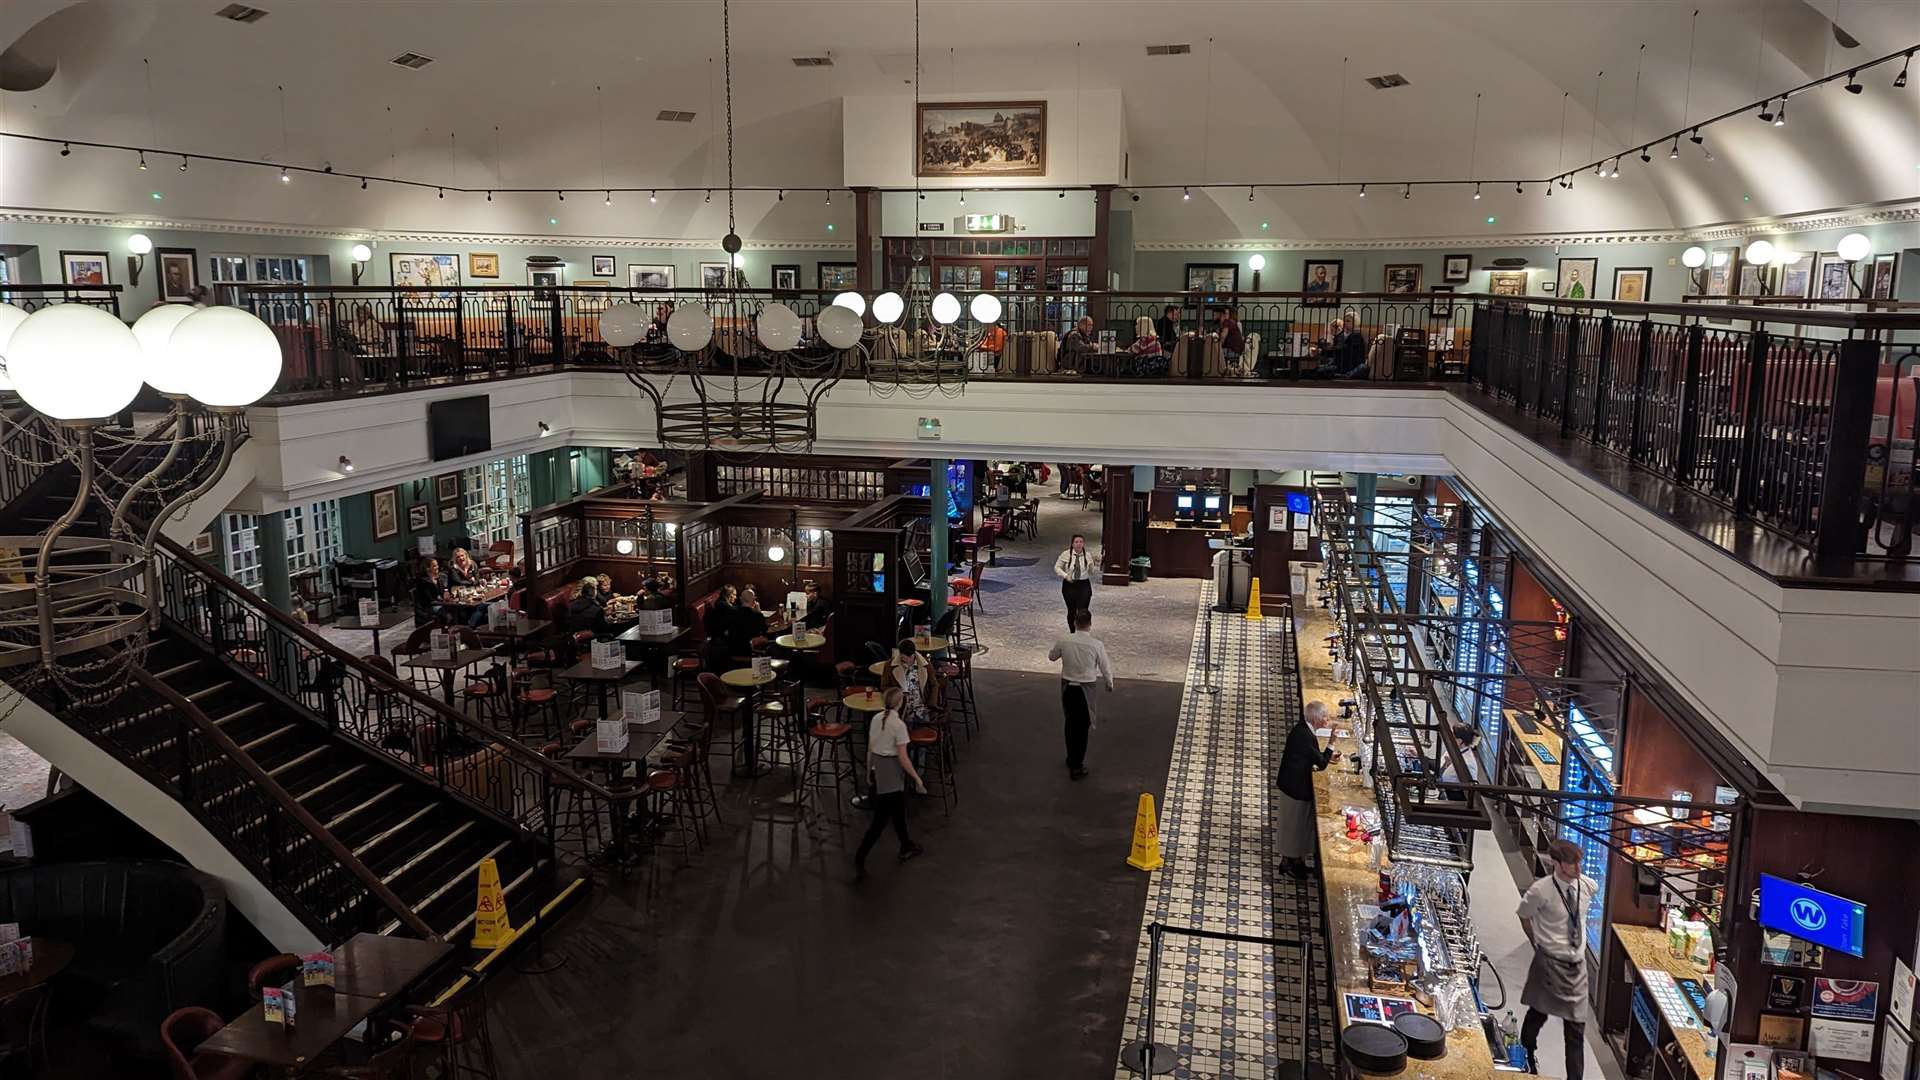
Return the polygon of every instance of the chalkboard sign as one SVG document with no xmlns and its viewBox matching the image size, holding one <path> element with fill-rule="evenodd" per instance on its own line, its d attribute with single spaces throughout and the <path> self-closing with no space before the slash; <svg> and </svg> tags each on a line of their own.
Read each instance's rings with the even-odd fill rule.
<svg viewBox="0 0 1920 1080">
<path fill-rule="evenodd" d="M 1198 468 L 1163 466 L 1155 466 L 1155 489 L 1179 489 L 1192 485 L 1203 490 L 1210 488 L 1224 489 L 1229 481 L 1229 470 L 1213 468 Z"/>
</svg>

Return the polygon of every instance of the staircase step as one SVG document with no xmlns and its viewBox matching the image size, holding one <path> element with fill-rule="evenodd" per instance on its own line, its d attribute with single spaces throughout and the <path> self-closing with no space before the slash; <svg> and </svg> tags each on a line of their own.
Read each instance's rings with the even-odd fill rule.
<svg viewBox="0 0 1920 1080">
<path fill-rule="evenodd" d="M 303 804 L 366 769 L 366 763 L 357 763 L 340 773 L 333 776 L 302 792 L 295 792 L 295 799 Z"/>
<path fill-rule="evenodd" d="M 450 848 L 476 824 L 470 820 L 463 822 L 424 849 L 413 854 L 394 869 L 382 875 L 381 880 L 390 886 L 397 880 L 409 873 L 429 865 L 436 857 Z"/>
<path fill-rule="evenodd" d="M 352 849 L 355 856 L 365 860 L 372 851 L 432 813 L 435 808 L 433 804 L 429 803 L 421 806 L 397 822 L 384 828 Z"/>
<path fill-rule="evenodd" d="M 421 900 L 410 905 L 416 913 L 422 913 L 448 895 L 457 886 L 472 879 L 486 858 L 496 858 L 511 845 L 509 840 L 503 840 L 474 860 L 462 870 L 448 878 L 437 888 Z M 396 918 L 377 932 L 381 934 L 390 934 L 400 926 Z M 471 913 L 466 921 L 471 922 Z"/>
<path fill-rule="evenodd" d="M 396 783 L 383 788 L 376 794 L 357 803 L 350 808 L 334 816 L 323 824 L 328 831 L 337 833 L 344 822 L 356 815 L 379 803 L 401 789 L 401 785 Z"/>
</svg>

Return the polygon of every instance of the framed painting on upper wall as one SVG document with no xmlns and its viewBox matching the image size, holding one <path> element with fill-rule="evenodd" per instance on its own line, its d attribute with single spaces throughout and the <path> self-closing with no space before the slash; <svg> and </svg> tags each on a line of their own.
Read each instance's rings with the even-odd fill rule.
<svg viewBox="0 0 1920 1080">
<path fill-rule="evenodd" d="M 1444 257 L 1443 266 L 1443 281 L 1454 284 L 1463 283 L 1470 279 L 1472 256 L 1468 254 L 1449 254 Z"/>
<path fill-rule="evenodd" d="M 591 274 L 595 277 L 612 278 L 616 273 L 616 255 L 592 255 L 591 260 Z"/>
<path fill-rule="evenodd" d="M 439 474 L 435 479 L 435 492 L 436 502 L 441 503 L 457 502 L 460 497 L 460 484 L 461 478 L 459 473 Z"/>
<path fill-rule="evenodd" d="M 195 299 L 194 292 L 198 285 L 196 264 L 197 254 L 194 249 L 180 248 L 156 248 L 155 253 L 159 262 L 159 284 L 161 300 L 171 302 L 190 302 Z"/>
<path fill-rule="evenodd" d="M 701 262 L 699 266 L 700 284 L 701 289 L 715 290 L 728 288 L 728 262 Z"/>
<path fill-rule="evenodd" d="M 1837 252 L 1821 252 L 1818 256 L 1814 281 L 1815 294 L 1813 298 L 1817 300 L 1842 300 L 1852 298 L 1858 295 L 1849 273 L 1849 264 L 1839 258 Z"/>
<path fill-rule="evenodd" d="M 1012 177 L 1045 175 L 1046 105 L 1045 101 L 922 103 L 916 109 L 915 175 L 930 177 Z"/>
<path fill-rule="evenodd" d="M 1525 296 L 1527 292 L 1527 270 L 1507 271 L 1489 271 L 1489 284 L 1488 291 L 1491 295 L 1502 296 Z"/>
<path fill-rule="evenodd" d="M 831 290 L 840 291 L 858 289 L 858 264 L 850 262 L 821 262 L 816 264 L 817 286 L 821 290 Z"/>
<path fill-rule="evenodd" d="M 629 287 L 637 289 L 662 290 L 671 290 L 674 286 L 674 266 L 670 264 L 629 264 L 628 269 Z"/>
<path fill-rule="evenodd" d="M 1706 296 L 1729 296 L 1735 279 L 1735 272 L 1739 262 L 1739 247 L 1733 246 L 1713 251 L 1708 266 Z"/>
<path fill-rule="evenodd" d="M 1424 270 L 1421 264 L 1387 264 L 1384 268 L 1383 291 L 1388 293 L 1403 294 L 1414 294 L 1422 291 Z"/>
<path fill-rule="evenodd" d="M 412 254 L 395 252 L 389 254 L 391 284 L 401 287 L 457 287 L 461 282 L 461 274 L 457 255 Z"/>
<path fill-rule="evenodd" d="M 1303 262 L 1302 292 L 1309 294 L 1326 294 L 1323 298 L 1306 302 L 1328 304 L 1334 302 L 1332 295 L 1341 292 L 1343 260 L 1316 260 L 1310 259 Z"/>
<path fill-rule="evenodd" d="M 1884 253 L 1874 257 L 1872 266 L 1868 296 L 1874 299 L 1893 299 L 1897 272 L 1898 253 Z"/>
<path fill-rule="evenodd" d="M 430 511 L 426 504 L 414 504 L 408 507 L 408 527 L 410 531 L 417 532 L 426 530 L 430 524 Z"/>
<path fill-rule="evenodd" d="M 771 286 L 773 290 L 781 292 L 796 292 L 800 287 L 800 267 L 795 264 L 779 264 L 771 267 Z"/>
<path fill-rule="evenodd" d="M 1790 264 L 1783 264 L 1780 271 L 1779 287 L 1775 295 L 1784 297 L 1805 298 L 1809 296 L 1812 284 L 1814 269 L 1814 259 L 1803 254 L 1798 260 Z"/>
<path fill-rule="evenodd" d="M 385 488 L 371 493 L 373 535 L 376 540 L 382 539 L 396 535 L 399 531 L 398 488 Z"/>
<path fill-rule="evenodd" d="M 1441 296 L 1437 296 L 1434 300 L 1430 302 L 1429 318 L 1435 320 L 1446 320 L 1451 317 L 1452 309 L 1452 301 Z M 1435 294 L 1449 294 L 1455 291 L 1452 285 L 1435 285 L 1428 287 L 1428 291 Z"/>
<path fill-rule="evenodd" d="M 1737 296 L 1759 296 L 1766 295 L 1767 267 L 1745 262 L 1740 268 Z"/>
<path fill-rule="evenodd" d="M 1617 301 L 1647 302 L 1650 293 L 1651 267 L 1617 267 L 1614 272 L 1613 299 Z"/>
<path fill-rule="evenodd" d="M 496 279 L 500 278 L 500 257 L 498 253 L 470 252 L 468 256 L 468 275 L 475 278 Z"/>
<path fill-rule="evenodd" d="M 1563 299 L 1583 300 L 1594 298 L 1594 284 L 1597 273 L 1597 258 L 1561 258 L 1558 262 L 1555 295 Z"/>
<path fill-rule="evenodd" d="M 111 284 L 109 255 L 105 252 L 79 251 L 61 251 L 60 256 L 63 283 L 68 285 L 85 286 L 103 286 Z"/>
<path fill-rule="evenodd" d="M 1214 294 L 1238 292 L 1238 263 L 1217 264 L 1187 263 L 1184 268 L 1185 290 L 1189 292 L 1199 292 L 1210 297 Z"/>
</svg>

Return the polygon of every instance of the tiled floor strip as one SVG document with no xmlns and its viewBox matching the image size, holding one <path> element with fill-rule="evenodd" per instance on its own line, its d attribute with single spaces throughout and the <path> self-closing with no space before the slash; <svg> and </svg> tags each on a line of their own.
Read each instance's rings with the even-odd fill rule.
<svg viewBox="0 0 1920 1080">
<path fill-rule="evenodd" d="M 1301 705 L 1291 626 L 1282 617 L 1250 622 L 1242 616 L 1210 614 L 1215 591 L 1203 585 L 1169 776 L 1160 813 L 1164 864 L 1150 884 L 1130 993 L 1125 1041 L 1139 1037 L 1148 963 L 1147 924 L 1156 920 L 1170 925 L 1310 942 L 1317 953 L 1325 946 L 1318 883 L 1299 884 L 1279 873 L 1271 846 L 1272 782 L 1288 727 Z M 1299 1059 L 1304 971 L 1298 950 L 1208 941 L 1169 935 L 1164 939 L 1154 1038 L 1175 1049 L 1175 1077 L 1269 1077 L 1282 1061 Z M 1318 1004 L 1314 1058 L 1333 1065 L 1333 1024 L 1325 1004 Z M 1325 960 L 1315 955 L 1315 996 L 1324 1002 Z M 1201 668 L 1211 617 L 1213 670 Z M 1117 1065 L 1116 1078 L 1136 1075 Z"/>
</svg>

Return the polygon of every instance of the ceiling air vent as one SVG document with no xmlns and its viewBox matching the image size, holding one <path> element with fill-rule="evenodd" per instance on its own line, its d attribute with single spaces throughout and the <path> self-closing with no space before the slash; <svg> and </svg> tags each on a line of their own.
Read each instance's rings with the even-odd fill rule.
<svg viewBox="0 0 1920 1080">
<path fill-rule="evenodd" d="M 1191 53 L 1192 49 L 1191 44 L 1168 44 L 1164 45 L 1152 45 L 1146 46 L 1146 55 L 1151 56 L 1163 56 L 1186 55 Z"/>
<path fill-rule="evenodd" d="M 396 65 L 412 69 L 419 69 L 433 62 L 432 58 L 411 52 L 405 52 L 393 58 L 390 62 Z"/>
<path fill-rule="evenodd" d="M 243 23 L 251 23 L 256 22 L 270 14 L 265 10 L 241 4 L 235 3 L 226 6 L 215 12 L 216 16 Z"/>
<path fill-rule="evenodd" d="M 695 117 L 696 113 L 688 111 L 662 110 L 657 115 L 656 120 L 660 122 L 691 123 Z"/>
<path fill-rule="evenodd" d="M 1385 75 L 1367 78 L 1366 82 L 1376 89 L 1385 90 L 1409 85 L 1409 80 L 1401 74 L 1394 73 Z"/>
<path fill-rule="evenodd" d="M 814 67 L 830 67 L 835 65 L 831 56 L 814 56 L 812 57 L 792 57 L 792 63 L 797 67 L 809 68 Z"/>
</svg>

